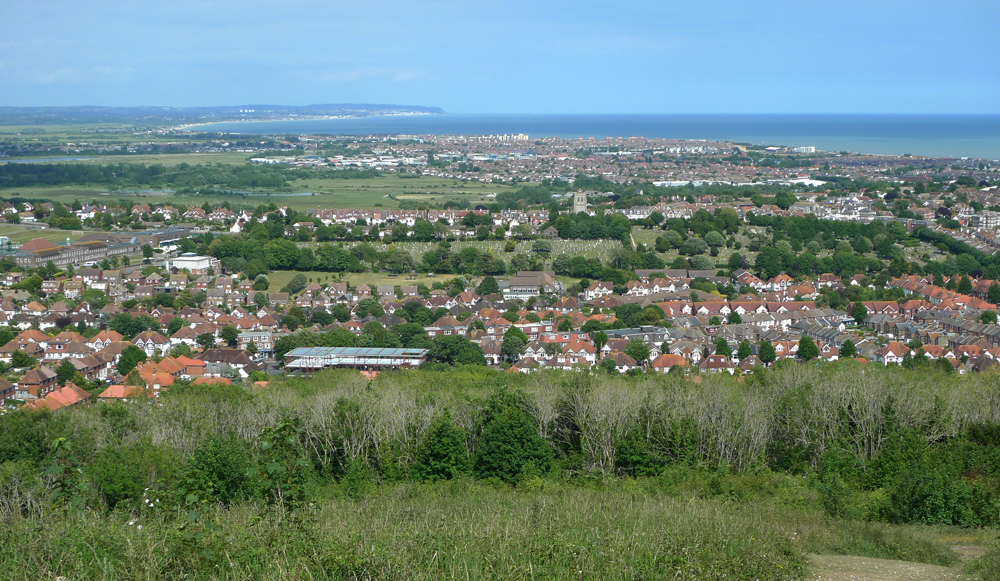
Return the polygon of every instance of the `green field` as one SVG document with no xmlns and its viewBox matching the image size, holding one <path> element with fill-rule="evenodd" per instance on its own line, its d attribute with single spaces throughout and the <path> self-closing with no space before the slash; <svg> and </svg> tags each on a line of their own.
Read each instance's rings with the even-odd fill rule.
<svg viewBox="0 0 1000 581">
<path fill-rule="evenodd" d="M 64 241 L 68 238 L 75 240 L 87 233 L 80 231 L 72 231 L 53 229 L 35 229 L 27 228 L 23 226 L 2 224 L 0 227 L 0 236 L 7 236 L 12 242 L 19 243 L 23 243 L 36 238 L 40 238 L 55 242 L 60 241 Z"/>
<path fill-rule="evenodd" d="M 467 201 L 471 204 L 489 204 L 494 200 L 487 195 L 510 190 L 510 186 L 457 181 L 433 177 L 402 178 L 394 173 L 380 177 L 365 179 L 330 179 L 314 178 L 289 182 L 294 193 L 256 192 L 252 195 L 208 196 L 182 195 L 170 193 L 123 193 L 96 186 L 92 187 L 80 186 L 47 188 L 41 187 L 16 188 L 0 190 L 0 198 L 23 197 L 31 199 L 46 199 L 55 202 L 69 203 L 76 199 L 82 202 L 117 200 L 122 198 L 141 199 L 145 202 L 169 202 L 189 205 L 200 205 L 207 201 L 212 204 L 228 201 L 235 206 L 253 206 L 270 203 L 302 211 L 314 208 L 375 208 L 398 209 L 400 200 L 420 202 L 439 206 L 449 201 Z M 148 156 L 150 161 L 176 164 L 184 161 L 196 163 L 190 156 L 177 155 Z M 133 158 L 115 158 L 107 163 L 125 161 Z"/>
</svg>

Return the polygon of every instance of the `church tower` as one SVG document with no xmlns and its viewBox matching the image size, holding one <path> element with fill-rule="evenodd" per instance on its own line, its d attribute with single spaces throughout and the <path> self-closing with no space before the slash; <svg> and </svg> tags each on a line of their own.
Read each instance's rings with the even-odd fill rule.
<svg viewBox="0 0 1000 581">
<path fill-rule="evenodd" d="M 579 190 L 574 194 L 573 203 L 573 213 L 576 214 L 582 212 L 586 213 L 588 206 L 587 194 L 582 191 L 583 190 Z"/>
</svg>

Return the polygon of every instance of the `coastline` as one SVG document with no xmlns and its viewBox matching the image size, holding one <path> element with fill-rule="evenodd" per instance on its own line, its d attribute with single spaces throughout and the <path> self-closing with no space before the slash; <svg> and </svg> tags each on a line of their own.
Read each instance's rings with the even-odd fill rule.
<svg viewBox="0 0 1000 581">
<path fill-rule="evenodd" d="M 446 113 L 406 112 L 375 114 L 362 116 L 354 115 L 319 115 L 315 116 L 303 115 L 282 116 L 266 119 L 235 119 L 186 124 L 164 128 L 168 131 L 183 132 L 189 132 L 191 128 L 226 123 L 262 123 L 307 121 L 330 120 L 364 119 L 380 117 L 438 116 L 448 114 Z"/>
<path fill-rule="evenodd" d="M 873 155 L 918 156 L 952 159 L 970 158 L 988 160 L 1000 160 L 1000 115 L 818 114 L 679 114 L 583 115 L 561 114 L 446 114 L 377 116 L 309 120 L 298 118 L 284 121 L 208 123 L 205 131 L 253 135 L 329 135 L 333 136 L 416 135 L 480 136 L 524 134 L 532 140 L 548 138 L 592 140 L 596 143 L 633 136 L 682 141 L 708 140 L 793 147 L 812 146 L 827 152 L 862 152 Z"/>
</svg>

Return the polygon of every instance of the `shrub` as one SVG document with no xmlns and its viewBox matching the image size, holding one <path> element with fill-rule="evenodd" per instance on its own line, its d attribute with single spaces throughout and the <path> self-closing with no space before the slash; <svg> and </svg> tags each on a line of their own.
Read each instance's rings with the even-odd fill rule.
<svg viewBox="0 0 1000 581">
<path fill-rule="evenodd" d="M 468 467 L 468 454 L 465 435 L 464 431 L 453 423 L 450 415 L 447 411 L 434 421 L 425 435 L 417 450 L 415 462 L 412 470 L 413 476 L 419 480 L 440 480 L 453 478 L 466 471 Z"/>
</svg>

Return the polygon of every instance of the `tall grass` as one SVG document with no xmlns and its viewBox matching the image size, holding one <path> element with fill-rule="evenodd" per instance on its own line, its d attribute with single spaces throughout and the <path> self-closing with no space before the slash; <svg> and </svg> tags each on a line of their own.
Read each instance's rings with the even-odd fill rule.
<svg viewBox="0 0 1000 581">
<path fill-rule="evenodd" d="M 805 577 L 804 554 L 811 552 L 835 552 L 951 565 L 956 558 L 934 540 L 933 529 L 837 521 L 810 510 L 790 507 L 794 482 L 775 485 L 756 498 L 721 495 L 702 497 L 667 489 L 656 479 L 598 482 L 588 487 L 539 479 L 515 487 L 464 479 L 434 484 L 404 483 L 379 489 L 358 500 L 351 500 L 343 484 L 330 483 L 320 490 L 321 501 L 305 519 L 289 519 L 257 504 L 205 508 L 194 526 L 188 515 L 170 512 L 51 513 L 46 516 L 8 515 L 0 532 L 0 567 L 4 579 L 28 580 L 56 578 L 99 580 L 200 579 L 523 579 L 626 580 L 649 579 L 799 579 Z"/>
</svg>

